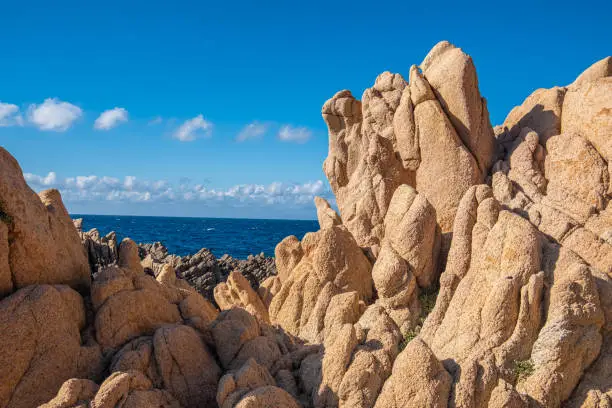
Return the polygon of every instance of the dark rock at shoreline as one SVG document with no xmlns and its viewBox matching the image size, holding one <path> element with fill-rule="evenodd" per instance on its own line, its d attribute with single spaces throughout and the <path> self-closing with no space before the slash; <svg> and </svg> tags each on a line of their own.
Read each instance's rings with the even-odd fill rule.
<svg viewBox="0 0 612 408">
<path fill-rule="evenodd" d="M 181 257 L 169 254 L 167 248 L 160 242 L 149 244 L 139 244 L 139 252 L 145 268 L 151 268 L 155 276 L 159 273 L 163 264 L 169 264 L 173 266 L 178 277 L 184 279 L 208 299 L 214 302 L 213 290 L 218 283 L 225 282 L 232 271 L 238 271 L 248 280 L 254 290 L 258 289 L 261 282 L 268 277 L 276 274 L 274 258 L 266 256 L 262 253 L 255 255 L 249 255 L 246 260 L 237 259 L 227 254 L 219 258 L 215 257 L 210 250 L 203 248 L 195 254 Z"/>
<path fill-rule="evenodd" d="M 232 271 L 238 271 L 248 280 L 254 290 L 258 289 L 261 282 L 268 277 L 276 274 L 275 262 L 273 257 L 267 257 L 262 253 L 255 255 L 249 255 L 246 260 L 237 259 L 227 254 L 219 258 L 215 257 L 210 250 L 203 248 L 193 255 L 179 256 L 169 253 L 167 248 L 160 242 L 138 244 L 138 253 L 146 272 L 154 276 L 159 274 L 164 264 L 169 264 L 175 269 L 177 276 L 185 280 L 209 300 L 214 302 L 213 290 L 218 283 L 225 282 Z M 73 221 L 81 237 L 83 245 L 87 253 L 92 274 L 109 265 L 116 264 L 118 259 L 118 244 L 115 232 L 111 232 L 105 236 L 101 236 L 98 230 L 94 228 L 86 232 L 82 232 L 82 220 L 78 219 Z"/>
<path fill-rule="evenodd" d="M 92 274 L 96 273 L 97 271 L 106 266 L 116 263 L 118 259 L 118 245 L 116 235 L 114 231 L 112 231 L 105 236 L 101 236 L 98 230 L 94 228 L 86 232 L 82 232 L 82 219 L 75 219 L 73 222 L 81 239 L 83 246 L 85 249 Z"/>
</svg>

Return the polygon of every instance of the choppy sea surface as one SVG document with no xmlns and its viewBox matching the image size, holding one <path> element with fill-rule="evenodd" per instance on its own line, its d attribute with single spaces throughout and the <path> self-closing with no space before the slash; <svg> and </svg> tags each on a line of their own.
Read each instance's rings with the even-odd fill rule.
<svg viewBox="0 0 612 408">
<path fill-rule="evenodd" d="M 266 256 L 274 256 L 274 249 L 277 243 L 289 235 L 294 235 L 301 239 L 305 233 L 318 230 L 318 222 L 309 220 L 274 220 L 252 219 L 160 217 L 133 216 L 91 215 L 70 214 L 73 219 L 82 218 L 84 232 L 96 227 L 103 236 L 115 230 L 119 241 L 125 237 L 129 237 L 139 243 L 146 243 L 160 241 L 167 247 L 170 253 L 182 256 L 195 253 L 203 247 L 208 248 L 217 257 L 227 254 L 240 259 L 244 259 L 250 254 L 258 254 L 263 251 Z"/>
</svg>

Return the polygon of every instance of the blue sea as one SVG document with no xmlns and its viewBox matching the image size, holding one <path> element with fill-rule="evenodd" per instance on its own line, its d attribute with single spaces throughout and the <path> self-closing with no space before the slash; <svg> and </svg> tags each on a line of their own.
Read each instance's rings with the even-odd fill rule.
<svg viewBox="0 0 612 408">
<path fill-rule="evenodd" d="M 250 254 L 258 254 L 263 251 L 266 256 L 274 256 L 274 250 L 277 243 L 287 236 L 294 235 L 301 239 L 305 233 L 319 230 L 318 221 L 302 220 L 282 220 L 203 218 L 164 217 L 132 216 L 90 215 L 70 214 L 72 218 L 83 218 L 83 230 L 87 231 L 96 227 L 103 236 L 112 231 L 116 231 L 119 241 L 125 237 L 129 237 L 139 243 L 146 243 L 160 241 L 167 247 L 170 253 L 182 256 L 195 253 L 204 247 L 212 251 L 215 256 L 220 257 L 225 254 L 244 260 Z"/>
</svg>

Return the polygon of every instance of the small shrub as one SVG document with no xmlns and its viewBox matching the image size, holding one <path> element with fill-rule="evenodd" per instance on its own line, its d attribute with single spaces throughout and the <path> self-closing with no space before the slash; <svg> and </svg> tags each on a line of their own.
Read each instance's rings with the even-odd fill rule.
<svg viewBox="0 0 612 408">
<path fill-rule="evenodd" d="M 408 343 L 418 336 L 427 316 L 434 308 L 439 291 L 439 287 L 437 284 L 420 290 L 418 297 L 421 307 L 421 313 L 417 320 L 417 324 L 415 328 L 408 331 L 399 345 L 400 352 L 404 350 Z"/>
<path fill-rule="evenodd" d="M 430 288 L 421 289 L 421 292 L 419 294 L 419 300 L 421 307 L 421 321 L 424 321 L 425 319 L 433 309 L 435 307 L 437 296 L 439 292 L 439 287 L 437 284 L 429 287 Z"/>
<path fill-rule="evenodd" d="M 531 375 L 535 370 L 533 362 L 530 360 L 521 360 L 515 361 L 514 368 L 514 372 L 517 377 L 517 381 L 521 381 L 525 379 Z"/>
<path fill-rule="evenodd" d="M 417 327 L 416 329 L 408 331 L 404 337 L 403 341 L 400 343 L 399 347 L 400 351 L 404 350 L 408 343 L 418 336 L 419 331 L 421 327 Z"/>
</svg>

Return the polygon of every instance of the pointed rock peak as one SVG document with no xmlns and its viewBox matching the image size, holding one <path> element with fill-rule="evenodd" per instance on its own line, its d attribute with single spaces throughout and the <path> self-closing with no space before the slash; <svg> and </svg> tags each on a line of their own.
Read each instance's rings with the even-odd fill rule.
<svg viewBox="0 0 612 408">
<path fill-rule="evenodd" d="M 468 151 L 473 154 L 477 161 L 482 176 L 490 168 L 495 148 L 495 141 L 485 101 L 480 94 L 476 70 L 472 58 L 461 49 L 447 42 L 443 42 L 436 45 L 421 64 L 422 74 L 429 83 L 442 107 Z"/>
<path fill-rule="evenodd" d="M 354 116 L 359 113 L 359 101 L 357 101 L 349 90 L 343 90 L 338 92 L 331 98 L 326 101 L 322 108 L 322 115 L 331 115 L 347 117 Z"/>
<path fill-rule="evenodd" d="M 423 71 L 427 70 L 441 55 L 450 50 L 458 48 L 452 44 L 445 40 L 436 44 L 430 51 L 424 59 L 420 66 Z"/>
<path fill-rule="evenodd" d="M 380 92 L 385 92 L 395 90 L 397 89 L 402 90 L 408 85 L 404 79 L 401 74 L 395 73 L 396 74 L 386 71 L 379 75 L 376 79 L 375 84 L 373 88 Z"/>
<path fill-rule="evenodd" d="M 410 73 L 409 78 L 411 99 L 414 106 L 415 106 L 422 102 L 429 100 L 435 100 L 435 96 L 427 80 L 423 77 L 422 73 L 416 65 L 412 65 L 410 69 Z"/>
<path fill-rule="evenodd" d="M 317 211 L 317 216 L 320 228 L 330 228 L 333 226 L 342 224 L 342 221 L 340 217 L 333 209 L 330 205 L 328 201 L 321 197 L 315 195 L 314 201 Z"/>
<path fill-rule="evenodd" d="M 414 64 L 410 67 L 409 72 L 409 83 L 411 84 L 417 80 L 417 77 L 421 76 L 422 78 L 422 71 L 417 65 Z"/>
<path fill-rule="evenodd" d="M 56 204 L 62 204 L 62 208 L 63 206 L 62 201 L 60 193 L 57 189 L 49 189 L 43 191 L 39 193 L 39 196 L 42 202 L 47 206 L 53 205 Z"/>
<path fill-rule="evenodd" d="M 598 61 L 592 65 L 580 74 L 577 78 L 569 87 L 574 88 L 584 83 L 590 82 L 605 77 L 612 76 L 612 55 Z"/>
</svg>

